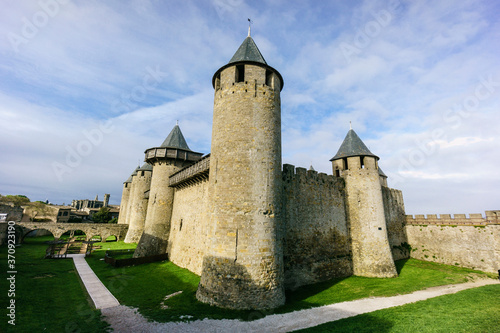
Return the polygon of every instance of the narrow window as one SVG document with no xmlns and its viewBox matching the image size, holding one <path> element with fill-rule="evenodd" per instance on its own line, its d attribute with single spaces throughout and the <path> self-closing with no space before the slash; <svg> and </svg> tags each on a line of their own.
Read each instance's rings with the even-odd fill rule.
<svg viewBox="0 0 500 333">
<path fill-rule="evenodd" d="M 183 230 L 182 229 L 183 224 L 183 220 L 181 218 L 180 222 L 179 231 Z"/>
<path fill-rule="evenodd" d="M 340 177 L 340 170 L 337 168 L 335 171 L 336 177 Z"/>
<path fill-rule="evenodd" d="M 365 168 L 364 162 L 364 158 L 362 155 L 360 158 L 360 164 L 362 169 Z"/>
<path fill-rule="evenodd" d="M 266 78 L 266 85 L 272 88 L 274 88 L 273 85 L 273 74 L 270 70 L 266 70 L 266 74 L 265 72 Z"/>
<path fill-rule="evenodd" d="M 244 82 L 244 65 L 237 65 L 236 67 L 236 71 L 235 76 L 236 74 L 235 81 L 236 82 Z"/>
<path fill-rule="evenodd" d="M 220 73 L 219 73 L 216 78 L 215 81 L 215 89 L 216 91 L 220 89 L 221 88 L 220 79 Z"/>
</svg>

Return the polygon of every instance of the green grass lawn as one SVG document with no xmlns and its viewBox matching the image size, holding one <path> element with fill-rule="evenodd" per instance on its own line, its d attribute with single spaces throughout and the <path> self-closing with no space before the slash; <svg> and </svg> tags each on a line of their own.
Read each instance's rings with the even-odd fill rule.
<svg viewBox="0 0 500 333">
<path fill-rule="evenodd" d="M 287 312 L 350 300 L 376 296 L 388 296 L 407 293 L 433 286 L 464 282 L 478 278 L 489 277 L 486 273 L 457 267 L 425 262 L 411 259 L 396 262 L 400 277 L 393 279 L 382 279 L 354 277 L 338 279 L 300 288 L 287 294 L 287 302 L 282 308 L 266 311 L 231 311 L 210 306 L 197 301 L 195 295 L 200 277 L 167 261 L 145 264 L 138 266 L 114 268 L 103 261 L 106 250 L 134 249 L 136 245 L 120 242 L 96 243 L 100 247 L 86 261 L 121 304 L 138 308 L 140 313 L 149 319 L 161 322 L 182 320 L 234 318 L 253 320 L 269 314 Z M 55 260 L 43 259 L 47 245 L 42 242 L 48 238 L 26 238 L 26 243 L 16 249 L 16 330 L 8 326 L 6 318 L 0 322 L 0 331 L 25 332 L 105 332 L 107 325 L 102 319 L 100 311 L 91 308 L 75 271 L 72 260 Z M 363 327 L 372 327 L 372 321 L 380 325 L 379 333 L 398 328 L 398 320 L 402 321 L 416 313 L 415 323 L 427 311 L 432 311 L 428 316 L 445 311 L 450 303 L 445 297 L 441 303 L 438 297 L 429 308 L 423 308 L 421 315 L 413 308 L 406 313 L 399 308 L 389 309 L 397 312 L 372 318 L 370 313 Z M 484 287 L 469 291 L 465 299 L 470 298 L 474 304 L 469 304 L 462 299 L 453 302 L 468 309 L 469 317 L 481 321 L 499 309 L 497 300 L 481 296 L 495 290 Z M 6 272 L 7 247 L 3 245 L 0 249 L 0 264 Z M 0 279 L 0 290 L 8 290 L 6 279 Z M 447 327 L 450 316 L 443 316 L 443 321 L 439 327 Z M 183 292 L 165 300 L 165 296 L 181 291 Z M 3 296 L 1 307 L 6 308 L 7 300 Z M 485 321 L 484 327 L 490 327 L 491 321 Z M 329 331 L 329 327 L 314 328 Z M 426 304 L 432 300 L 414 304 Z M 451 314 L 459 312 L 449 310 Z M 482 303 L 475 301 L 482 298 Z"/>
<path fill-rule="evenodd" d="M 406 332 L 410 333 L 417 332 L 424 333 L 429 332 L 464 332 L 485 333 L 500 332 L 500 285 L 490 285 L 482 287 L 466 290 L 450 295 L 446 295 L 415 303 L 369 313 L 328 323 L 297 332 L 373 332 Z"/>
<path fill-rule="evenodd" d="M 101 312 L 92 308 L 83 287 L 80 282 L 71 259 L 44 259 L 45 252 L 48 245 L 43 241 L 54 240 L 52 236 L 32 238 L 26 238 L 24 244 L 16 248 L 15 259 L 16 268 L 15 291 L 16 318 L 14 326 L 7 324 L 6 309 L 10 300 L 7 296 L 8 284 L 3 274 L 0 280 L 0 289 L 2 294 L 0 305 L 3 310 L 0 322 L 0 332 L 93 332 L 106 332 L 107 323 L 101 320 Z M 7 246 L 3 245 L 0 249 L 0 265 L 3 273 L 7 271 Z"/>
<path fill-rule="evenodd" d="M 187 314 L 191 319 L 216 318 L 236 318 L 244 320 L 252 320 L 274 313 L 282 313 L 324 305 L 375 296 L 389 296 L 408 293 L 430 287 L 449 284 L 460 283 L 480 278 L 494 277 L 483 272 L 452 266 L 438 264 L 411 259 L 398 261 L 397 266 L 399 277 L 391 279 L 366 278 L 353 276 L 341 279 L 336 279 L 300 288 L 292 292 L 287 292 L 287 302 L 282 308 L 266 311 L 230 311 L 209 306 L 197 301 L 195 295 L 200 278 L 196 275 L 169 262 L 158 262 L 132 267 L 113 268 L 102 261 L 106 249 L 122 249 L 135 247 L 121 242 L 107 244 L 93 254 L 87 261 L 102 281 L 122 304 L 138 308 L 141 314 L 150 319 L 161 322 L 184 319 Z M 164 297 L 179 291 L 183 292 L 165 301 Z"/>
</svg>

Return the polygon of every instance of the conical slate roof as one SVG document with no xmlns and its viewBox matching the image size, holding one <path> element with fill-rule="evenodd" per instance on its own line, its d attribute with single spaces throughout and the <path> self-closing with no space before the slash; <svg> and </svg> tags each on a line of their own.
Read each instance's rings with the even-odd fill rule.
<svg viewBox="0 0 500 333">
<path fill-rule="evenodd" d="M 232 63 L 244 61 L 248 61 L 257 62 L 262 64 L 267 65 L 267 64 L 257 46 L 252 38 L 249 35 L 243 42 L 238 49 L 229 62 L 229 64 Z"/>
<path fill-rule="evenodd" d="M 153 171 L 153 169 L 152 165 L 148 163 L 144 163 L 139 170 L 144 171 Z"/>
<path fill-rule="evenodd" d="M 384 173 L 380 167 L 379 165 L 378 170 L 378 172 L 381 177 L 388 178 L 386 174 Z"/>
<path fill-rule="evenodd" d="M 140 166 L 138 166 L 131 175 L 131 177 L 136 176 L 138 171 L 140 168 Z"/>
<path fill-rule="evenodd" d="M 133 176 L 132 175 L 130 176 L 129 177 L 124 183 L 131 183 L 132 182 L 132 178 Z"/>
<path fill-rule="evenodd" d="M 160 147 L 164 147 L 181 149 L 191 151 L 187 144 L 187 143 L 178 125 L 176 124 L 170 133 L 164 141 Z"/>
<path fill-rule="evenodd" d="M 330 161 L 331 161 L 347 157 L 358 156 L 370 156 L 375 157 L 378 161 L 379 157 L 370 152 L 370 151 L 355 132 L 353 129 L 350 129 L 346 136 L 337 153 Z"/>
</svg>

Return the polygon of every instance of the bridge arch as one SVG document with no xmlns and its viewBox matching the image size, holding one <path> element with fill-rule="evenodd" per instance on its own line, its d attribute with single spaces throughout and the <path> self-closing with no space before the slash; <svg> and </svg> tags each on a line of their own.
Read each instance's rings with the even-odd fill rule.
<svg viewBox="0 0 500 333">
<path fill-rule="evenodd" d="M 21 235 L 20 237 L 19 244 L 24 242 L 25 238 L 30 236 L 30 235 L 34 234 L 39 231 L 48 231 L 54 239 L 54 240 L 56 239 L 54 235 L 50 230 L 43 228 L 32 229 L 27 231 L 25 231 L 20 227 L 16 227 L 19 228 L 20 234 Z M 24 231 L 24 233 L 22 232 Z"/>
<path fill-rule="evenodd" d="M 32 231 L 38 229 L 44 229 L 50 231 L 53 235 L 55 240 L 59 239 L 64 233 L 73 230 L 80 230 L 84 232 L 86 236 L 86 240 L 90 240 L 94 236 L 99 235 L 103 240 L 112 235 L 116 236 L 118 240 L 125 238 L 128 229 L 128 225 L 124 224 L 109 224 L 87 223 L 69 223 L 29 222 L 18 222 L 15 227 L 21 229 L 21 236 L 16 238 L 16 240 L 22 241 L 27 234 Z"/>
</svg>

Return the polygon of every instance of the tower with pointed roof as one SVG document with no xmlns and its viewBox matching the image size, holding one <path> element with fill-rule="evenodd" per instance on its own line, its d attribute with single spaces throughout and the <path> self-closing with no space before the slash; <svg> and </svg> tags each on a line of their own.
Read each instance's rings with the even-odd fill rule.
<svg viewBox="0 0 500 333">
<path fill-rule="evenodd" d="M 192 152 L 187 143 L 177 123 L 164 141 L 159 147 L 150 148 L 145 151 L 145 161 L 152 166 L 152 174 L 147 213 L 145 220 L 144 230 L 134 254 L 135 257 L 155 255 L 166 253 L 171 225 L 171 219 L 174 200 L 174 188 L 169 186 L 169 177 L 180 169 L 197 161 L 201 158 L 202 153 Z"/>
<path fill-rule="evenodd" d="M 353 273 L 358 276 L 373 277 L 396 277 L 397 273 L 388 239 L 387 225 L 385 217 L 381 183 L 381 171 L 378 166 L 379 157 L 373 154 L 366 146 L 351 127 L 336 155 L 331 159 L 333 166 L 333 174 L 345 180 L 347 215 L 351 239 Z"/>
<path fill-rule="evenodd" d="M 281 120 L 280 93 L 283 86 L 283 79 L 279 72 L 267 64 L 251 36 L 248 35 L 229 62 L 216 71 L 212 80 L 215 91 L 209 181 L 209 222 L 210 233 L 209 246 L 203 260 L 201 279 L 197 293 L 197 299 L 210 304 L 238 309 L 272 308 L 282 305 L 285 301 L 281 225 Z"/>
<path fill-rule="evenodd" d="M 137 170 L 137 174 L 132 178 L 131 189 L 129 200 L 129 205 L 127 211 L 127 219 L 129 227 L 124 242 L 129 243 L 138 242 L 143 232 L 148 202 L 148 192 L 150 188 L 152 172 L 152 165 L 145 163 Z"/>
</svg>

